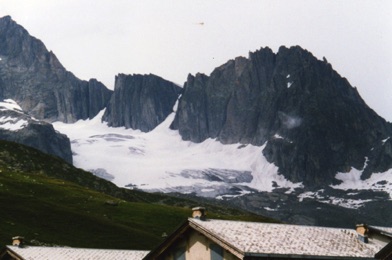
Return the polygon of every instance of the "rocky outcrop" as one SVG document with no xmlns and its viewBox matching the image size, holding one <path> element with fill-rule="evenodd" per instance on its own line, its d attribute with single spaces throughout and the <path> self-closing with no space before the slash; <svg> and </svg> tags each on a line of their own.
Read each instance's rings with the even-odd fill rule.
<svg viewBox="0 0 392 260">
<path fill-rule="evenodd" d="M 16 23 L 8 16 L 0 18 L 0 98 L 9 98 L 14 100 L 30 115 L 38 119 L 43 119 L 47 121 L 54 121 L 73 122 L 79 119 L 85 119 L 94 117 L 97 113 L 105 107 L 111 96 L 112 91 L 108 90 L 103 84 L 94 79 L 87 81 L 80 80 L 64 68 L 54 54 L 48 51 L 41 41 L 33 37 L 22 27 Z"/>
<path fill-rule="evenodd" d="M 263 152 L 267 160 L 279 166 L 279 172 L 292 181 L 314 186 L 332 183 L 337 172 L 347 172 L 352 168 L 363 169 L 368 165 L 373 167 L 374 171 L 379 168 L 387 169 L 391 167 L 392 159 L 382 151 L 389 151 L 389 140 L 379 149 L 372 151 L 373 147 L 392 135 L 392 127 L 365 104 L 355 88 L 351 87 L 348 81 L 339 75 L 326 60 L 322 61 L 318 60 L 309 52 L 299 47 L 286 48 L 282 46 L 276 55 L 268 47 L 250 54 L 248 59 L 240 57 L 230 61 L 213 71 L 210 76 L 199 74 L 195 76 L 189 75 L 180 100 L 176 116 L 171 126 L 172 129 L 178 129 L 183 139 L 199 143 L 208 138 L 215 138 L 223 143 L 238 143 L 258 145 L 267 144 Z M 382 166 L 374 167 L 375 158 L 383 158 Z"/>
<path fill-rule="evenodd" d="M 72 155 L 70 141 L 67 136 L 56 131 L 51 124 L 39 120 L 33 119 L 18 108 L 11 109 L 7 108 L 14 103 L 6 102 L 0 102 L 0 140 L 6 140 L 26 145 L 39 150 L 45 153 L 59 157 L 72 165 Z"/>
<path fill-rule="evenodd" d="M 384 172 L 392 168 L 392 138 L 388 137 L 380 142 L 376 143 L 370 152 L 367 158 L 366 166 L 363 173 L 361 177 L 362 179 L 366 179 L 370 177 L 372 173 L 377 172 Z"/>
<path fill-rule="evenodd" d="M 169 114 L 173 112 L 173 107 L 181 92 L 181 88 L 173 83 L 154 75 L 129 75 L 119 74 L 115 80 L 115 87 L 114 92 L 103 117 L 103 121 L 107 122 L 109 126 L 117 127 L 124 126 L 127 128 L 138 129 L 144 132 L 150 131 L 166 119 Z"/>
</svg>

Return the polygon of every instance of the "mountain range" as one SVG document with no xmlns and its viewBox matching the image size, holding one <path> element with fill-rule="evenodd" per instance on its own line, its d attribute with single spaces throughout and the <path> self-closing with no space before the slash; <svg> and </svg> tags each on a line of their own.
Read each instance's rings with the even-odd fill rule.
<svg viewBox="0 0 392 260">
<path fill-rule="evenodd" d="M 340 76 L 326 60 L 318 60 L 308 51 L 298 46 L 288 48 L 282 46 L 276 54 L 268 47 L 249 53 L 249 57 L 238 57 L 217 68 L 209 75 L 199 74 L 189 75 L 182 88 L 156 75 L 116 75 L 114 91 L 109 90 L 97 80 L 81 81 L 64 68 L 53 53 L 8 16 L 0 18 L 0 97 L 4 104 L 15 102 L 19 112 L 7 110 L 0 120 L 0 138 L 26 144 L 62 158 L 113 182 L 119 186 L 150 191 L 173 192 L 188 196 L 212 198 L 256 212 L 278 217 L 286 222 L 331 225 L 348 225 L 350 217 L 342 218 L 342 222 L 329 220 L 322 212 L 345 212 L 346 216 L 358 214 L 359 221 L 367 217 L 377 224 L 392 224 L 382 216 L 389 213 L 392 189 L 392 124 L 376 114 L 364 101 L 346 79 Z M 55 131 L 38 131 L 41 139 L 61 139 L 61 142 L 35 143 L 16 136 L 26 136 L 33 121 L 41 125 L 54 124 Z M 29 121 L 16 130 L 5 127 L 8 123 L 15 124 L 22 120 Z M 385 205 L 375 213 L 375 205 Z"/>
</svg>

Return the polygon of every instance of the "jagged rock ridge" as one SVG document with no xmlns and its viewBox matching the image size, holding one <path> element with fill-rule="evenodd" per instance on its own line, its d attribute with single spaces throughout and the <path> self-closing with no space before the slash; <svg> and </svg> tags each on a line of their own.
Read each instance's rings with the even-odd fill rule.
<svg viewBox="0 0 392 260">
<path fill-rule="evenodd" d="M 340 76 L 326 61 L 319 61 L 309 52 L 297 46 L 291 48 L 281 47 L 276 55 L 271 49 L 265 48 L 250 54 L 248 59 L 241 57 L 231 60 L 213 71 L 210 76 L 199 74 L 195 76 L 189 75 L 180 100 L 176 116 L 171 126 L 172 129 L 178 129 L 183 139 L 195 142 L 201 142 L 208 138 L 215 138 L 224 143 L 238 143 L 258 145 L 266 144 L 263 154 L 271 162 L 277 165 L 280 173 L 290 180 L 296 182 L 303 182 L 307 185 L 314 186 L 332 183 L 337 172 L 347 172 L 353 167 L 360 170 L 367 166 L 362 177 L 369 177 L 371 173 L 392 168 L 392 162 L 390 141 L 382 142 L 392 134 L 392 127 L 365 104 L 355 88 L 351 87 L 348 81 Z"/>
<path fill-rule="evenodd" d="M 138 129 L 144 132 L 150 131 L 162 122 L 169 114 L 173 112 L 173 107 L 178 98 L 182 89 L 173 83 L 154 75 L 131 75 L 119 74 L 116 78 L 114 92 L 102 119 L 107 122 L 109 126 L 117 127 L 124 126 L 127 128 Z"/>
<path fill-rule="evenodd" d="M 106 88 L 103 84 L 94 79 L 87 81 L 80 80 L 64 68 L 54 54 L 48 51 L 41 41 L 33 37 L 22 27 L 13 21 L 10 16 L 6 16 L 0 19 L 0 99 L 10 98 L 14 100 L 30 115 L 36 118 L 51 121 L 59 120 L 65 122 L 73 122 L 79 119 L 85 119 L 94 117 L 99 111 L 103 109 L 109 100 L 112 92 Z"/>
</svg>

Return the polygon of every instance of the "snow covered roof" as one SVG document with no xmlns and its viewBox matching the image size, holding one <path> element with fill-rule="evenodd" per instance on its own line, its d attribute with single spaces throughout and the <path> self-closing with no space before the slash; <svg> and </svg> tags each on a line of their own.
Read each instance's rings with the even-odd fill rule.
<svg viewBox="0 0 392 260">
<path fill-rule="evenodd" d="M 80 248 L 58 247 L 47 247 L 31 246 L 23 247 L 11 246 L 7 246 L 7 248 L 18 255 L 24 259 L 33 260 L 37 259 L 42 260 L 50 260 L 54 259 L 58 260 L 79 259 L 87 260 L 92 259 L 110 260 L 127 259 L 135 259 L 133 260 L 143 259 L 144 256 L 147 255 L 148 251 L 121 250 L 103 249 L 90 249 Z"/>
<path fill-rule="evenodd" d="M 273 255 L 277 256 L 281 255 L 314 256 L 345 258 L 357 257 L 360 258 L 374 258 L 374 255 L 382 249 L 381 245 L 370 242 L 366 244 L 358 240 L 356 230 L 347 229 L 278 224 L 218 220 L 209 219 L 204 221 L 196 219 L 189 219 L 190 226 L 209 237 L 234 249 L 244 255 L 262 256 Z"/>
</svg>

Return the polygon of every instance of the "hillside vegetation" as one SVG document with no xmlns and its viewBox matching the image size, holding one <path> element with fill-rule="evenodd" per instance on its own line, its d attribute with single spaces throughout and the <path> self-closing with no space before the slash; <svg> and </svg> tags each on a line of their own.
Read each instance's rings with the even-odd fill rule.
<svg viewBox="0 0 392 260">
<path fill-rule="evenodd" d="M 49 156 L 29 147 L 5 141 L 0 141 L 0 203 L 1 207 L 0 222 L 0 247 L 11 243 L 11 236 L 21 235 L 25 237 L 29 245 L 61 245 L 75 247 L 104 248 L 139 249 L 151 249 L 162 240 L 162 234 L 171 232 L 191 215 L 190 208 L 198 205 L 195 201 L 180 199 L 160 194 L 150 194 L 139 191 L 119 188 L 110 182 L 96 177 L 90 173 L 76 168 L 55 157 Z M 256 221 L 272 221 L 266 218 L 239 211 L 216 206 L 208 206 L 210 218 L 238 219 Z"/>
</svg>

